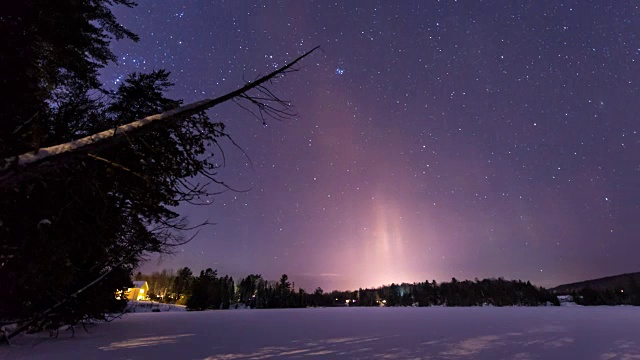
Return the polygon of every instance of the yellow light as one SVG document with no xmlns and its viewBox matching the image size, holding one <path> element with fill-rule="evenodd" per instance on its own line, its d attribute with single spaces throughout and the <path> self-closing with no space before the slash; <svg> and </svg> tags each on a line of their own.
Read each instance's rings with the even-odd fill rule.
<svg viewBox="0 0 640 360">
<path fill-rule="evenodd" d="M 140 289 L 140 293 L 143 294 L 144 293 L 144 289 Z"/>
</svg>

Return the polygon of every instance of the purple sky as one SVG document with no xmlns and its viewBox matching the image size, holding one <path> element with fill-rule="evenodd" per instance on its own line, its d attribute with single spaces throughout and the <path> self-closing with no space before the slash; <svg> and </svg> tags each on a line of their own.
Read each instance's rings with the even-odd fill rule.
<svg viewBox="0 0 640 360">
<path fill-rule="evenodd" d="M 300 70 L 270 88 L 294 104 L 299 117 L 285 122 L 269 121 L 267 128 L 232 103 L 217 107 L 208 113 L 213 120 L 226 122 L 229 132 L 252 159 L 253 167 L 227 143 L 228 166 L 220 172 L 221 179 L 246 193 L 229 192 L 215 198 L 211 206 L 180 208 L 193 224 L 208 219 L 218 224 L 204 229 L 174 257 L 147 262 L 142 272 L 186 266 L 197 272 L 210 266 L 235 277 L 256 272 L 271 280 L 286 272 L 295 283 L 311 291 L 319 285 L 326 290 L 376 286 L 393 282 L 497 277 L 518 278 L 546 286 L 625 272 L 640 271 L 640 9 L 630 1 L 601 2 L 543 1 L 513 2 L 497 1 L 417 1 L 387 2 L 267 1 L 261 2 L 193 0 L 146 1 L 133 10 L 115 8 L 119 20 L 142 37 L 140 44 L 124 41 L 113 44 L 121 65 L 108 67 L 102 78 L 113 83 L 128 72 L 167 68 L 176 84 L 171 96 L 189 101 L 219 96 L 256 77 L 318 45 L 323 49 L 304 61 Z"/>
</svg>

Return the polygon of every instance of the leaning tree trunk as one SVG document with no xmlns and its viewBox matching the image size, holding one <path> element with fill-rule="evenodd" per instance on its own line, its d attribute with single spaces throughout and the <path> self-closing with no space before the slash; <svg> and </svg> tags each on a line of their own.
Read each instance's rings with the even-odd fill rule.
<svg viewBox="0 0 640 360">
<path fill-rule="evenodd" d="M 266 75 L 246 84 L 241 88 L 214 99 L 207 99 L 192 103 L 158 114 L 153 115 L 104 131 L 76 140 L 0 160 L 0 190 L 4 187 L 10 187 L 26 179 L 42 175 L 79 155 L 86 155 L 91 151 L 100 150 L 113 145 L 126 136 L 137 136 L 152 129 L 151 125 L 160 124 L 165 124 L 178 121 L 192 115 L 202 112 L 220 104 L 238 98 L 244 98 L 257 105 L 262 110 L 273 110 L 269 105 L 253 98 L 246 93 L 254 89 L 260 89 L 262 85 L 290 71 L 295 64 L 320 47 L 316 47 L 296 58 L 290 63 Z"/>
</svg>

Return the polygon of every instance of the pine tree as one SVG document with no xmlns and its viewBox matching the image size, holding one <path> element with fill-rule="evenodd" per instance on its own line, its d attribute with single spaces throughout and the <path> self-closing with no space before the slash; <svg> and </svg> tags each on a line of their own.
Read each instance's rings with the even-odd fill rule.
<svg viewBox="0 0 640 360">
<path fill-rule="evenodd" d="M 192 272 L 187 266 L 178 270 L 176 274 L 176 277 L 174 282 L 173 291 L 176 295 L 177 300 L 180 300 L 183 295 L 189 295 L 190 293 L 191 285 L 193 281 L 193 276 Z"/>
<path fill-rule="evenodd" d="M 219 285 L 221 297 L 221 304 L 220 309 L 229 309 L 233 296 L 232 288 L 233 290 L 233 284 L 229 282 L 229 277 L 225 275 L 225 277 L 219 279 Z"/>
<path fill-rule="evenodd" d="M 283 274 L 280 279 L 277 290 L 277 294 L 278 302 L 277 306 L 281 308 L 285 308 L 289 307 L 291 294 L 291 284 L 288 280 L 288 276 L 285 274 Z"/>
<path fill-rule="evenodd" d="M 129 287 L 131 271 L 137 261 L 135 257 L 125 252 L 122 245 L 111 241 L 121 229 L 111 227 L 114 215 L 102 206 L 109 196 L 97 185 L 86 181 L 95 169 L 87 169 L 83 177 L 74 176 L 79 167 L 59 170 L 66 175 L 54 181 L 47 179 L 22 183 L 0 192 L 0 287 L 5 293 L 0 302 L 0 320 L 27 319 L 64 300 L 64 305 L 31 323 L 33 327 L 54 327 L 61 322 L 72 322 L 83 318 L 102 317 L 104 313 L 122 308 L 124 304 L 113 297 L 114 291 Z M 68 140 L 94 127 L 104 126 L 96 116 L 101 104 L 87 95 L 90 90 L 100 88 L 97 78 L 99 69 L 116 58 L 109 48 L 109 38 L 137 40 L 137 36 L 118 24 L 109 7 L 115 5 L 134 6 L 129 0 L 101 1 L 58 1 L 31 0 L 4 3 L 0 7 L 0 47 L 7 50 L 0 54 L 0 76 L 4 103 L 0 111 L 0 166 L 7 156 Z M 112 275 L 79 294 L 74 293 L 102 275 L 108 268 Z M 105 221 L 95 225 L 96 215 L 105 215 Z M 119 238 L 124 240 L 129 236 L 122 234 Z M 121 264 L 120 259 L 131 259 Z"/>
<path fill-rule="evenodd" d="M 130 272 L 138 263 L 138 256 L 145 252 L 162 251 L 180 239 L 178 234 L 170 230 L 186 226 L 168 206 L 177 206 L 175 184 L 185 175 L 191 173 L 195 166 L 183 170 L 177 162 L 186 162 L 190 150 L 197 156 L 191 137 L 182 144 L 177 136 L 186 136 L 195 129 L 185 130 L 175 128 L 160 129 L 148 136 L 134 139 L 126 146 L 101 153 L 92 159 L 70 165 L 60 171 L 60 175 L 23 183 L 9 191 L 3 193 L 0 209 L 4 235 L 0 240 L 4 249 L 9 249 L 11 258 L 0 265 L 0 285 L 9 294 L 0 301 L 0 319 L 25 318 L 46 308 L 53 301 L 47 294 L 71 294 L 118 263 L 121 270 Z M 124 114 L 122 103 L 137 102 L 144 110 L 155 112 L 173 105 L 162 94 L 167 85 L 168 73 L 156 72 L 146 76 L 132 75 L 114 95 L 114 101 L 108 105 L 95 101 L 86 105 L 99 120 L 90 126 L 110 127 L 113 120 L 109 115 L 136 117 L 140 114 Z M 78 106 L 75 102 L 87 100 L 80 98 L 68 98 L 63 106 L 51 111 L 54 116 Z M 83 309 L 76 309 L 61 320 L 67 322 L 82 318 Z M 218 126 L 209 123 L 201 116 L 203 127 Z M 162 135 L 175 137 L 169 141 L 161 139 Z M 88 300 L 81 303 L 91 307 L 94 302 Z M 117 287 L 126 288 L 129 284 L 128 280 Z M 140 158 L 140 151 L 145 151 L 145 159 Z M 95 286 L 105 286 L 109 282 L 103 282 Z M 168 164 L 166 169 L 160 163 Z"/>
</svg>

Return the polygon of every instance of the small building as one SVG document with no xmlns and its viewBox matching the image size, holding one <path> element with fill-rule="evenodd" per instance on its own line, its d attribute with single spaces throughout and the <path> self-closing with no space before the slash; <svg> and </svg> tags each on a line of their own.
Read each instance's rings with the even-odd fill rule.
<svg viewBox="0 0 640 360">
<path fill-rule="evenodd" d="M 576 305 L 574 297 L 571 295 L 557 295 L 557 298 L 561 306 L 571 306 Z"/>
<path fill-rule="evenodd" d="M 574 300 L 572 295 L 557 295 L 557 297 L 560 303 L 565 302 L 573 302 Z"/>
<path fill-rule="evenodd" d="M 125 294 L 126 294 L 127 299 L 132 300 L 143 300 L 147 299 L 148 295 L 149 287 L 147 281 L 133 281 L 133 287 L 129 288 Z"/>
</svg>

